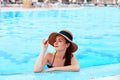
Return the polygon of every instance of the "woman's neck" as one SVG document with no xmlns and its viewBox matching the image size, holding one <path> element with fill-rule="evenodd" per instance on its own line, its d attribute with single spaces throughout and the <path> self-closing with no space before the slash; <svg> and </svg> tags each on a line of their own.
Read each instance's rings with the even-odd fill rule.
<svg viewBox="0 0 120 80">
<path fill-rule="evenodd" d="M 63 59 L 64 55 L 65 55 L 65 51 L 58 51 L 56 52 L 58 57 Z"/>
</svg>

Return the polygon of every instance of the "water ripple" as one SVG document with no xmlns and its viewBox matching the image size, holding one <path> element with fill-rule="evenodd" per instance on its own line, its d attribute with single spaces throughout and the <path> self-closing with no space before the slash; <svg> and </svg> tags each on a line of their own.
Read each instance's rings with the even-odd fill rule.
<svg viewBox="0 0 120 80">
<path fill-rule="evenodd" d="M 30 55 L 31 56 L 26 55 L 28 56 L 24 55 L 25 56 L 21 58 L 23 59 L 19 59 L 18 61 L 18 59 L 13 57 L 13 55 L 8 53 L 9 52 L 1 51 L 0 52 L 0 57 L 6 58 L 5 59 L 17 64 L 22 64 L 27 63 L 32 59 L 38 56 L 39 55 L 33 55 L 32 56 Z M 29 53 L 24 53 L 27 54 L 31 54 Z M 33 54 L 33 53 L 32 52 L 32 54 Z M 21 55 L 22 55 L 22 54 L 21 53 Z"/>
</svg>

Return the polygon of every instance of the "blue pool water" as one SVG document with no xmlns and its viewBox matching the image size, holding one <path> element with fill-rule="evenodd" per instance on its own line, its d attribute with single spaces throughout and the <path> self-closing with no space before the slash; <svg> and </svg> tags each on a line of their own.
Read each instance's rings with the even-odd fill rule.
<svg viewBox="0 0 120 80">
<path fill-rule="evenodd" d="M 99 7 L 90 7 L 88 8 L 67 9 L 53 10 L 30 10 L 22 11 L 16 10 L 18 11 L 4 11 L 0 12 L 0 73 L 6 73 L 13 72 L 11 73 L 22 72 L 32 72 L 35 61 L 41 49 L 41 42 L 43 39 L 47 39 L 48 35 L 52 32 L 57 31 L 57 32 L 63 29 L 68 29 L 73 32 L 74 37 L 74 41 L 78 44 L 79 48 L 77 52 L 76 51 L 76 56 L 80 64 L 81 68 L 87 68 L 89 67 L 103 65 L 108 64 L 119 63 L 120 61 L 120 32 L 120 10 L 119 8 L 115 8 L 105 7 L 107 8 Z M 50 45 L 48 51 L 54 51 L 54 50 Z"/>
</svg>

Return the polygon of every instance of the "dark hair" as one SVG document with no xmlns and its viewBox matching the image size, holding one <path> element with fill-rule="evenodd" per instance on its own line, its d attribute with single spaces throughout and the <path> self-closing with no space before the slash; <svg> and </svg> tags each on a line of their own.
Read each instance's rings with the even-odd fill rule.
<svg viewBox="0 0 120 80">
<path fill-rule="evenodd" d="M 63 58 L 65 58 L 64 66 L 71 65 L 71 59 L 73 56 L 72 51 L 71 47 L 72 49 L 72 45 L 66 38 L 66 43 L 70 43 L 70 45 L 67 49 L 65 54 Z"/>
</svg>

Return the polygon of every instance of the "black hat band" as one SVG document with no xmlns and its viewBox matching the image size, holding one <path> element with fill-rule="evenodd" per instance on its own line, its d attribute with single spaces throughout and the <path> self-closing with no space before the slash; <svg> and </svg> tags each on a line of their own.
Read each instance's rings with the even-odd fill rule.
<svg viewBox="0 0 120 80">
<path fill-rule="evenodd" d="M 58 32 L 66 36 L 71 40 L 74 38 L 69 34 L 70 33 L 63 31 Z"/>
</svg>

